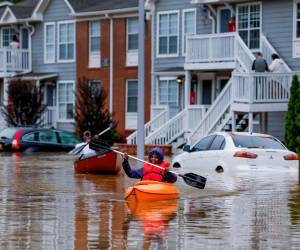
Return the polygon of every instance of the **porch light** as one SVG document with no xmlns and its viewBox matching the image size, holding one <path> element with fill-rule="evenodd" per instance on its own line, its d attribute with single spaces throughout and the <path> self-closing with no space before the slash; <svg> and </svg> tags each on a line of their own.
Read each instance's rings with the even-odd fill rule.
<svg viewBox="0 0 300 250">
<path fill-rule="evenodd" d="M 176 78 L 176 82 L 179 84 L 182 84 L 183 82 L 183 76 L 179 76 Z"/>
</svg>

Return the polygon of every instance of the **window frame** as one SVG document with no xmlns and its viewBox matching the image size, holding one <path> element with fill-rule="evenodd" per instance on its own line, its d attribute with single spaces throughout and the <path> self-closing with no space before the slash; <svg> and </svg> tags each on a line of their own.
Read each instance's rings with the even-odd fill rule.
<svg viewBox="0 0 300 250">
<path fill-rule="evenodd" d="M 3 38 L 3 31 L 6 30 L 14 30 L 14 29 L 8 26 L 4 26 L 6 27 L 2 27 L 1 30 L 1 36 L 0 43 L 1 41 L 0 48 L 8 48 L 10 47 L 9 43 L 11 42 L 9 41 L 9 42 L 7 46 L 3 46 L 4 39 Z M 10 35 L 11 36 L 10 40 L 13 40 L 12 39 L 12 37 L 14 35 L 14 34 L 12 36 Z M 16 35 L 17 33 L 15 32 Z"/>
<path fill-rule="evenodd" d="M 138 79 L 127 79 L 126 82 L 126 90 L 125 107 L 125 129 L 137 129 L 137 125 L 138 107 L 138 98 L 137 101 L 137 111 L 135 112 L 128 112 L 128 83 L 131 82 L 136 82 L 137 84 L 137 92 L 138 90 Z M 133 126 L 128 125 L 131 123 L 128 121 L 132 120 L 131 121 L 135 119 L 136 121 L 136 126 L 132 125 Z M 137 99 L 138 97 L 138 91 L 137 93 Z"/>
<path fill-rule="evenodd" d="M 179 40 L 180 30 L 179 32 L 180 24 L 180 11 L 178 10 L 175 10 L 171 11 L 163 11 L 157 12 L 156 19 L 156 57 L 159 58 L 178 57 L 180 48 L 179 42 L 180 38 Z M 170 54 L 169 52 L 165 54 L 160 54 L 159 51 L 159 36 L 160 38 L 159 32 L 160 32 L 159 28 L 159 24 L 160 16 L 164 15 L 168 15 L 169 16 L 171 14 L 177 14 L 177 53 Z M 168 33 L 168 39 L 170 35 Z M 169 51 L 169 48 L 168 49 Z"/>
<path fill-rule="evenodd" d="M 57 121 L 60 122 L 71 122 L 75 120 L 75 105 L 76 101 L 75 90 L 75 81 L 73 80 L 62 80 L 57 82 L 57 100 Z M 61 119 L 59 115 L 60 110 L 59 103 L 60 105 L 59 98 L 59 93 L 60 95 L 59 86 L 61 84 L 69 84 L 67 83 L 72 83 L 73 85 L 73 89 L 72 91 L 74 96 L 73 105 L 73 111 L 74 117 L 69 119 L 65 118 Z M 67 102 L 66 103 L 67 105 Z"/>
<path fill-rule="evenodd" d="M 262 10 L 262 2 L 260 1 L 256 1 L 258 2 L 241 3 L 236 5 L 236 31 L 239 35 L 240 28 L 239 30 L 239 20 L 238 22 L 239 15 L 239 7 L 246 6 L 251 7 L 249 6 L 255 5 L 259 5 L 260 13 L 260 19 L 259 36 L 259 48 L 251 49 L 250 47 L 250 43 L 249 45 L 245 43 L 248 48 L 253 52 L 258 52 L 261 50 L 262 46 Z M 254 29 L 249 28 L 250 26 L 249 24 L 249 26 L 247 29 L 248 32 L 250 32 L 250 30 L 257 30 L 256 28 Z M 248 25 L 250 19 L 248 17 Z M 250 40 L 250 35 L 249 38 Z"/>
<path fill-rule="evenodd" d="M 101 68 L 101 32 L 102 34 L 101 25 L 101 21 L 99 20 L 91 20 L 88 22 L 89 28 L 88 36 L 89 38 L 89 68 Z M 91 42 L 93 37 L 97 37 L 99 38 L 100 42 L 100 50 L 98 51 L 91 51 Z M 94 22 L 98 22 L 99 24 L 100 29 L 99 30 L 100 32 L 99 37 L 97 36 L 92 36 L 92 23 L 96 23 Z M 98 56 L 99 54 L 99 65 L 91 65 L 91 59 L 90 61 L 91 56 Z"/>
<path fill-rule="evenodd" d="M 60 63 L 71 63 L 75 62 L 76 58 L 76 28 L 75 21 L 73 20 L 68 20 L 66 21 L 61 21 L 57 22 L 57 62 Z M 73 52 L 74 58 L 72 59 L 60 59 L 60 29 L 61 25 L 65 25 L 63 24 L 73 24 L 74 30 L 74 45 Z M 68 42 L 67 42 L 66 44 L 72 44 Z"/>
<path fill-rule="evenodd" d="M 176 77 L 161 77 L 159 78 L 158 79 L 158 87 L 157 91 L 158 99 L 158 105 L 161 106 L 166 105 L 170 105 L 174 104 L 175 105 L 179 105 L 179 86 L 176 81 Z M 168 81 L 168 102 L 166 103 L 161 103 L 160 92 L 160 82 L 163 81 Z M 171 81 L 175 81 L 176 83 L 177 88 L 176 95 L 177 93 L 176 98 L 176 103 L 169 102 L 169 82 Z"/>
<path fill-rule="evenodd" d="M 44 64 L 52 64 L 56 62 L 56 31 L 56 27 L 55 22 L 48 22 L 44 23 Z M 53 53 L 53 60 L 46 60 L 47 56 L 46 58 L 47 52 L 46 54 L 47 46 L 52 44 L 47 44 L 47 27 L 49 26 L 53 26 L 53 44 L 54 48 Z"/>
<path fill-rule="evenodd" d="M 131 16 L 133 17 L 128 17 L 126 20 L 126 66 L 130 67 L 139 65 L 138 64 L 138 48 L 136 49 L 129 49 L 129 35 L 132 34 L 137 34 L 138 37 L 139 33 L 139 31 L 137 28 L 137 33 L 129 33 L 128 26 L 129 28 L 129 19 L 137 19 L 137 23 L 138 21 L 138 17 L 136 16 Z"/>
<path fill-rule="evenodd" d="M 186 37 L 189 35 L 196 35 L 197 31 L 197 9 L 195 8 L 191 8 L 187 9 L 183 9 L 182 12 L 182 35 L 181 33 L 182 39 L 182 46 L 181 44 L 182 50 L 182 55 L 185 56 L 186 56 Z M 186 34 L 185 29 L 185 19 L 186 13 L 193 13 L 195 14 L 194 27 L 194 31 L 191 33 Z"/>
</svg>

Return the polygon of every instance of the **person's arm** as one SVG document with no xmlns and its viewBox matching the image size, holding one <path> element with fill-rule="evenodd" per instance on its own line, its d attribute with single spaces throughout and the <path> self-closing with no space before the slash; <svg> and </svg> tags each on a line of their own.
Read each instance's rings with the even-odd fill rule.
<svg viewBox="0 0 300 250">
<path fill-rule="evenodd" d="M 124 160 L 122 164 L 123 168 L 125 172 L 128 177 L 138 179 L 142 178 L 143 174 L 143 170 L 142 168 L 134 170 L 132 170 L 128 161 L 129 160 L 124 158 Z"/>
<path fill-rule="evenodd" d="M 170 172 L 166 172 L 164 176 L 163 182 L 164 180 L 164 182 L 173 183 L 177 181 L 177 176 L 174 174 Z"/>
</svg>

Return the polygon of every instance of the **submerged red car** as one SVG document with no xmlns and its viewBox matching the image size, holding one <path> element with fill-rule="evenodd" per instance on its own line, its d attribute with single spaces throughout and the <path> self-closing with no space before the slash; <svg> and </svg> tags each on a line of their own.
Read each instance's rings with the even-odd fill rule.
<svg viewBox="0 0 300 250">
<path fill-rule="evenodd" d="M 73 149 L 77 143 L 81 143 L 81 139 L 73 134 L 72 133 L 60 130 L 48 128 L 38 128 L 26 127 L 22 128 L 18 127 L 12 127 L 4 129 L 0 133 L 0 151 L 20 152 L 24 151 L 29 152 L 47 151 L 51 152 L 56 151 L 69 151 Z"/>
</svg>

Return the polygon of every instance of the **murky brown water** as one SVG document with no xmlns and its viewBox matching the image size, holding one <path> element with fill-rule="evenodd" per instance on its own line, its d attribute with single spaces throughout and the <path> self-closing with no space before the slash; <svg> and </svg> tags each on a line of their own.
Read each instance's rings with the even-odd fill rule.
<svg viewBox="0 0 300 250">
<path fill-rule="evenodd" d="M 177 183 L 181 191 L 180 201 L 146 204 L 129 207 L 123 199 L 124 190 L 133 182 L 121 174 L 117 176 L 75 174 L 73 170 L 72 157 L 64 154 L 0 154 L 0 249 L 190 249 L 300 249 L 300 191 L 297 172 L 288 173 L 284 171 L 275 172 L 267 171 L 259 174 L 245 173 L 234 178 L 226 177 L 223 193 L 189 188 L 181 181 Z M 228 186 L 233 187 L 229 191 Z"/>
</svg>

